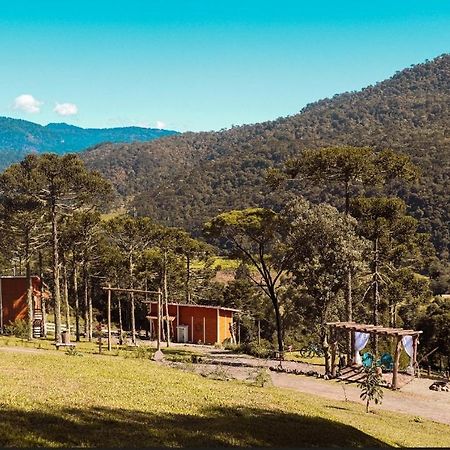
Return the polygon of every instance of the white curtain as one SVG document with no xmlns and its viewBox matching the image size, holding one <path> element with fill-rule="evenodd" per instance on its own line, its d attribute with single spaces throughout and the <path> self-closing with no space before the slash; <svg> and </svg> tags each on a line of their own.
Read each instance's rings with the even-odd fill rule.
<svg viewBox="0 0 450 450">
<path fill-rule="evenodd" d="M 369 339 L 370 335 L 369 333 L 359 332 L 355 332 L 355 344 L 354 351 L 355 349 L 354 361 L 357 365 L 361 365 L 362 363 L 360 352 L 366 346 Z"/>
<path fill-rule="evenodd" d="M 402 344 L 405 351 L 408 355 L 410 359 L 409 367 L 412 368 L 413 366 L 413 360 L 414 350 L 413 337 L 408 335 L 409 336 L 404 336 L 402 339 Z"/>
</svg>

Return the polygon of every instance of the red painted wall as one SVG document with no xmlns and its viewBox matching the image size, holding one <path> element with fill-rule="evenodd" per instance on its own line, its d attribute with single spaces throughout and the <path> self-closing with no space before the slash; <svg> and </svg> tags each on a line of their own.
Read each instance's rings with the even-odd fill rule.
<svg viewBox="0 0 450 450">
<path fill-rule="evenodd" d="M 13 322 L 18 319 L 26 320 L 28 312 L 26 295 L 27 287 L 27 279 L 24 277 L 12 277 L 10 278 L 1 278 L 1 287 L 3 320 L 3 324 L 6 325 Z M 40 281 L 38 277 L 32 277 L 33 290 L 39 290 L 40 286 Z M 35 309 L 40 309 L 40 302 L 35 296 Z"/>
<path fill-rule="evenodd" d="M 212 344 L 218 342 L 217 333 L 217 308 L 199 307 L 179 304 L 178 307 L 179 314 L 178 319 L 173 321 L 173 329 L 175 341 L 177 336 L 176 325 L 187 325 L 189 342 Z M 229 325 L 232 321 L 232 311 L 223 310 L 219 310 L 220 343 L 226 339 L 231 337 Z M 177 305 L 169 305 L 169 316 L 177 316 Z M 151 302 L 151 316 L 157 316 L 157 302 Z M 153 321 L 155 327 L 157 326 L 156 321 Z M 165 314 L 165 307 L 163 307 L 163 313 Z"/>
</svg>

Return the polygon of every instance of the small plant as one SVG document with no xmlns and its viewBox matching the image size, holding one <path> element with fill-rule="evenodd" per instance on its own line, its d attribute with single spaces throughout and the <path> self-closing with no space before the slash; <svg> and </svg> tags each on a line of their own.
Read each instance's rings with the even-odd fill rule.
<svg viewBox="0 0 450 450">
<path fill-rule="evenodd" d="M 71 356 L 82 356 L 84 355 L 80 352 L 74 347 L 68 347 L 66 351 L 65 352 L 66 355 Z"/>
<path fill-rule="evenodd" d="M 254 378 L 254 383 L 256 386 L 263 387 L 272 385 L 272 379 L 269 373 L 269 371 L 265 368 L 261 368 L 256 371 L 256 374 Z"/>
<path fill-rule="evenodd" d="M 5 325 L 4 330 L 5 328 L 5 334 L 10 335 L 12 335 L 23 340 L 24 340 L 28 339 L 29 333 L 29 326 L 27 321 L 20 319 L 16 319 L 14 322 L 8 325 Z"/>
<path fill-rule="evenodd" d="M 374 401 L 376 405 L 377 404 L 381 404 L 383 396 L 383 392 L 381 387 L 382 375 L 378 372 L 376 367 L 372 366 L 365 369 L 366 377 L 357 385 L 361 390 L 360 398 L 366 401 L 366 413 L 370 412 L 369 411 L 370 402 Z"/>
</svg>

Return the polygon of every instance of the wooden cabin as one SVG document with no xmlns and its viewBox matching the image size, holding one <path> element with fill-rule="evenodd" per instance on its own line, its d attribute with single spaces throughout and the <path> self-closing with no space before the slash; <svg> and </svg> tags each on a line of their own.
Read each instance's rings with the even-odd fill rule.
<svg viewBox="0 0 450 450">
<path fill-rule="evenodd" d="M 183 342 L 209 344 L 222 343 L 228 339 L 235 342 L 235 337 L 233 334 L 233 314 L 239 312 L 239 310 L 225 307 L 204 305 L 173 303 L 168 303 L 168 316 L 165 307 L 166 306 L 162 305 L 163 326 L 166 327 L 166 320 L 169 320 L 172 340 L 176 342 Z M 150 331 L 154 338 L 157 329 L 158 311 L 158 302 L 149 302 L 147 319 L 150 321 Z"/>
<path fill-rule="evenodd" d="M 0 329 L 2 333 L 5 326 L 14 323 L 15 320 L 28 320 L 27 290 L 27 278 L 24 276 L 0 276 Z M 42 327 L 41 291 L 41 279 L 37 276 L 31 276 L 33 292 L 33 328 L 35 337 L 41 337 Z"/>
</svg>

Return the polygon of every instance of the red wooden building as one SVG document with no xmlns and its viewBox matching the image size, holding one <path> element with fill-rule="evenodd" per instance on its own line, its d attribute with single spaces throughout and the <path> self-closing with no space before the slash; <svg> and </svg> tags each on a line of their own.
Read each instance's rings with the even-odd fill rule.
<svg viewBox="0 0 450 450">
<path fill-rule="evenodd" d="M 234 340 L 233 331 L 233 314 L 240 311 L 235 309 L 217 306 L 186 304 L 168 303 L 168 318 L 166 308 L 162 304 L 163 326 L 166 327 L 166 320 L 169 320 L 172 340 L 179 342 L 184 342 L 208 344 L 222 343 L 227 339 Z M 147 305 L 149 309 L 147 318 L 150 322 L 150 326 L 153 337 L 157 328 L 158 306 L 157 302 L 151 302 Z"/>
<path fill-rule="evenodd" d="M 3 333 L 4 326 L 10 324 L 19 319 L 27 320 L 28 316 L 27 293 L 27 278 L 24 276 L 0 276 L 0 329 Z M 37 276 L 32 276 L 33 298 L 33 329 L 42 328 L 41 292 L 41 279 Z"/>
</svg>

